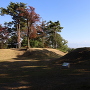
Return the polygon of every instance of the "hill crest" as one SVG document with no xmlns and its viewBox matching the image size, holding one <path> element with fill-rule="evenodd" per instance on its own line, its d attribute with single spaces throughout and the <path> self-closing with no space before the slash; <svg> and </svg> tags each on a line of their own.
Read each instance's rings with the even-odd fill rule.
<svg viewBox="0 0 90 90">
<path fill-rule="evenodd" d="M 20 56 L 23 57 L 24 55 L 24 58 L 26 54 L 26 56 L 30 56 L 31 54 L 32 53 L 28 52 L 24 49 L 0 49 L 0 60 L 6 60 L 15 58 L 19 59 L 16 57 Z M 43 53 L 44 54 L 43 57 L 44 55 L 48 58 L 50 56 L 48 55 L 52 56 L 56 55 L 56 58 L 58 56 L 59 57 L 63 56 L 66 54 L 58 50 L 49 48 L 31 48 L 31 52 L 33 52 L 32 55 L 33 57 L 36 57 L 33 55 L 36 55 L 40 57 L 40 55 L 41 57 Z M 48 56 L 48 57 L 47 57 L 47 56 Z"/>
</svg>

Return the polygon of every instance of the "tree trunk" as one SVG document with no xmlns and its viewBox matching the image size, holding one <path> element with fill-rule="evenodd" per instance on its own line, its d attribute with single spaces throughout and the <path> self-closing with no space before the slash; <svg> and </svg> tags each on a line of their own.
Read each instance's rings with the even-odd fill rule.
<svg viewBox="0 0 90 90">
<path fill-rule="evenodd" d="M 18 44 L 18 48 L 21 48 L 21 44 L 20 35 L 20 23 L 18 23 L 17 26 L 17 36 L 18 34 L 17 40 Z"/>
<path fill-rule="evenodd" d="M 1 49 L 5 48 L 3 47 L 4 45 L 3 46 L 3 41 L 1 41 L 0 44 L 0 49 Z"/>
<path fill-rule="evenodd" d="M 30 41 L 29 37 L 27 37 L 28 41 L 28 45 L 27 49 L 30 49 Z"/>
<path fill-rule="evenodd" d="M 1 42 L 0 44 L 0 50 L 1 48 Z"/>
<path fill-rule="evenodd" d="M 28 29 L 27 36 L 27 46 L 28 44 L 27 49 L 30 49 L 30 25 L 27 19 L 27 25 Z"/>
</svg>

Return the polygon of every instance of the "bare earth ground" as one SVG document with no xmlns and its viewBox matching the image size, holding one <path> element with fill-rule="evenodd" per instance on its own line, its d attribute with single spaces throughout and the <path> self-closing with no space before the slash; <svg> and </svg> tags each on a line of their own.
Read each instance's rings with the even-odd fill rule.
<svg viewBox="0 0 90 90">
<path fill-rule="evenodd" d="M 72 52 L 65 55 L 66 54 L 62 52 L 54 49 L 50 49 L 44 48 L 43 49 L 39 48 L 40 49 L 35 48 L 30 51 L 26 51 L 25 49 L 0 49 L 0 90 L 90 90 L 90 52 L 90 48 L 81 49 L 77 49 L 77 50 Z M 69 69 L 61 68 L 61 63 L 65 61 L 71 63 L 71 67 Z"/>
</svg>

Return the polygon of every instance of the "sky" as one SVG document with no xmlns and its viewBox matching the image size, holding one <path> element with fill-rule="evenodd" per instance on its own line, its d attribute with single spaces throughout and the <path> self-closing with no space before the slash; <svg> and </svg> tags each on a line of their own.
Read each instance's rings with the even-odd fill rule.
<svg viewBox="0 0 90 90">
<path fill-rule="evenodd" d="M 68 47 L 73 48 L 86 47 L 90 47 L 90 0 L 8 0 L 4 1 L 6 0 L 1 0 L 0 3 L 0 7 L 2 7 L 6 8 L 9 4 L 10 2 L 14 2 L 14 3 L 18 2 L 22 2 L 26 4 L 28 5 L 26 6 L 31 6 L 35 8 L 36 13 L 40 15 L 40 18 L 41 16 L 43 20 L 47 21 L 47 22 L 51 20 L 51 21 L 55 22 L 56 21 L 60 21 L 61 28 L 62 26 L 63 28 L 61 33 L 60 31 L 60 34 L 64 39 L 68 41 Z M 4 15 L 6 16 L 0 16 L 0 24 L 3 24 L 4 22 L 8 22 L 12 20 L 10 16 Z"/>
</svg>

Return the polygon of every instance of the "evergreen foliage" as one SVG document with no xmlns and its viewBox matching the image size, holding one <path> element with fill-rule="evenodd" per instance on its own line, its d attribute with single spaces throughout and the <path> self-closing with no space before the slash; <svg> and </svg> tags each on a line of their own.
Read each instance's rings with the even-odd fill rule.
<svg viewBox="0 0 90 90">
<path fill-rule="evenodd" d="M 19 2 L 21 3 L 16 3 L 10 2 L 10 4 L 6 7 L 8 8 L 5 8 L 1 7 L 0 10 L 0 15 L 2 16 L 6 14 L 6 15 L 10 15 L 12 17 L 13 21 L 9 22 L 5 22 L 5 26 L 8 27 L 9 36 L 8 43 L 9 44 L 13 42 L 13 43 L 17 43 L 19 49 L 22 45 L 22 47 L 26 47 L 30 48 L 30 46 L 34 48 L 34 47 L 41 48 L 53 48 L 61 50 L 65 52 L 69 50 L 67 44 L 68 43 L 67 40 L 63 39 L 63 37 L 61 37 L 60 32 L 62 31 L 63 27 L 62 28 L 59 21 L 53 22 L 54 21 L 45 22 L 47 21 L 42 21 L 42 23 L 36 23 L 40 21 L 40 15 L 35 13 L 35 8 L 34 8 L 30 6 L 27 8 L 26 4 Z M 2 34 L 1 31 L 0 34 Z"/>
</svg>

